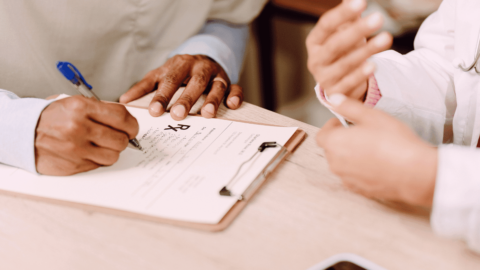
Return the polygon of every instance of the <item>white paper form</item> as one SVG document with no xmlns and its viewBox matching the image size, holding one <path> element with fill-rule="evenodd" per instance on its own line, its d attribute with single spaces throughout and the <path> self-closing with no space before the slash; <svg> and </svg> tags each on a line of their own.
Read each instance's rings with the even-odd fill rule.
<svg viewBox="0 0 480 270">
<path fill-rule="evenodd" d="M 238 197 L 219 196 L 219 192 L 234 175 L 241 163 L 249 159 L 263 142 L 275 141 L 283 146 L 298 129 L 293 127 L 273 127 L 191 116 L 182 121 L 175 121 L 167 114 L 157 118 L 151 117 L 147 110 L 127 107 L 131 114 L 136 117 L 140 125 L 140 131 L 137 137 L 145 151 L 140 151 L 128 148 L 122 153 L 118 162 L 112 166 L 99 168 L 93 171 L 67 177 L 38 176 L 22 170 L 0 164 L 0 189 L 14 192 L 123 210 L 169 219 L 210 224 L 217 224 L 237 201 Z M 235 194 L 242 194 L 279 151 L 278 148 L 268 148 L 257 157 L 255 161 L 244 165 L 234 185 L 228 188 Z"/>
</svg>

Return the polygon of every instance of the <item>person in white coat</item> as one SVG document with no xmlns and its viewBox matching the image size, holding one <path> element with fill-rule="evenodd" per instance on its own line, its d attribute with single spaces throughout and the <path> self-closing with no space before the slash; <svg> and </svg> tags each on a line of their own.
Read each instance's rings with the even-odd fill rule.
<svg viewBox="0 0 480 270">
<path fill-rule="evenodd" d="M 62 93 L 78 95 L 75 89 L 56 69 L 57 61 L 67 61 L 72 63 L 81 71 L 101 100 L 129 102 L 157 90 L 148 109 L 151 115 L 157 117 L 164 113 L 172 97 L 182 84 L 186 85 L 185 91 L 171 108 L 171 116 L 176 120 L 184 119 L 193 105 L 204 92 L 208 94 L 201 110 L 202 117 L 214 117 L 219 106 L 224 98 L 227 106 L 232 109 L 240 108 L 243 98 L 242 89 L 237 84 L 249 33 L 248 24 L 260 13 L 267 0 L 148 0 L 144 1 L 86 0 L 80 1 L 66 0 L 13 1 L 0 0 L 0 163 L 21 168 L 34 173 L 53 175 L 71 175 L 116 163 L 120 153 L 137 134 L 139 125 L 123 106 L 97 102 L 78 96 L 56 101 L 46 101 L 46 97 Z"/>
<path fill-rule="evenodd" d="M 480 253 L 480 151 L 477 147 L 480 143 L 480 62 L 478 58 L 480 51 L 480 2 L 473 0 L 445 0 L 437 11 L 427 18 L 421 27 L 415 41 L 415 50 L 403 56 L 393 51 L 379 52 L 388 48 L 391 43 L 391 36 L 386 33 L 381 33 L 367 42 L 365 38 L 372 34 L 382 26 L 382 19 L 377 13 L 365 18 L 359 18 L 366 5 L 363 0 L 347 0 L 322 18 L 306 40 L 309 53 L 309 68 L 319 84 L 316 89 L 319 99 L 336 113 L 340 118 L 329 121 L 318 134 L 317 142 L 325 151 L 331 170 L 341 178 L 346 186 L 366 196 L 431 207 L 431 226 L 440 235 L 465 240 L 472 250 Z M 346 123 L 343 117 L 355 125 L 344 128 L 341 122 Z"/>
</svg>

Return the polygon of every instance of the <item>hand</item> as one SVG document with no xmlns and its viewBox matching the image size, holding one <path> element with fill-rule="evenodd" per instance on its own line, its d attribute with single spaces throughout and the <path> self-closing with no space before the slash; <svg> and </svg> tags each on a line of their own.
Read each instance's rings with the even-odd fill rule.
<svg viewBox="0 0 480 270">
<path fill-rule="evenodd" d="M 209 91 L 201 111 L 202 116 L 208 118 L 215 117 L 217 111 L 225 95 L 227 95 L 226 104 L 230 109 L 238 109 L 243 101 L 243 92 L 241 87 L 237 85 L 230 85 L 230 80 L 221 66 L 217 63 L 206 56 L 200 55 L 176 55 L 168 60 L 164 65 L 150 72 L 138 83 L 134 86 L 126 93 L 120 97 L 120 103 L 127 103 L 143 96 L 153 91 L 157 90 L 149 106 L 149 111 L 151 115 L 157 117 L 163 114 L 173 96 L 182 84 L 187 83 L 186 89 L 176 103 L 172 106 L 171 113 L 172 118 L 176 120 L 182 120 L 187 116 L 191 108 L 199 98 L 205 91 Z"/>
<path fill-rule="evenodd" d="M 75 96 L 53 102 L 42 112 L 36 129 L 35 146 L 36 169 L 40 174 L 62 176 L 70 175 L 95 169 L 101 166 L 113 165 L 118 159 L 120 152 L 124 150 L 128 145 L 129 140 L 135 138 L 139 129 L 137 121 L 126 109 L 123 105 L 104 103 L 79 96 Z"/>
<path fill-rule="evenodd" d="M 371 39 L 367 43 L 367 38 L 380 29 L 384 20 L 378 12 L 365 18 L 359 18 L 366 5 L 365 0 L 344 0 L 341 4 L 323 15 L 308 37 L 306 42 L 308 53 L 308 67 L 315 79 L 327 94 L 341 93 L 355 99 L 363 100 L 368 86 L 368 77 L 372 75 L 375 69 L 374 64 L 366 61 L 369 57 L 390 47 L 392 42 L 391 35 L 385 32 Z"/>
<path fill-rule="evenodd" d="M 317 137 L 317 142 L 324 150 L 331 170 L 342 179 L 345 186 L 366 196 L 424 206 L 431 206 L 433 198 L 437 165 L 437 149 L 423 141 L 407 126 L 384 112 L 368 108 L 358 101 L 347 98 L 343 95 L 337 94 L 330 97 L 332 105 L 337 112 L 353 122 L 355 126 L 348 128 L 344 128 L 337 119 L 332 119 L 322 128 Z"/>
</svg>

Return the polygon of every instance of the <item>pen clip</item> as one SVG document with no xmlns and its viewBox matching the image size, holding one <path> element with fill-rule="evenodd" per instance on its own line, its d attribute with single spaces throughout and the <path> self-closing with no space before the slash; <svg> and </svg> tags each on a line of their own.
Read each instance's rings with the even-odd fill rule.
<svg viewBox="0 0 480 270">
<path fill-rule="evenodd" d="M 68 62 L 63 62 L 59 61 L 57 64 L 57 69 L 70 81 L 74 84 L 78 84 L 80 80 L 88 89 L 92 89 L 92 86 L 88 84 L 84 77 L 83 76 L 77 68 L 72 64 Z"/>
</svg>

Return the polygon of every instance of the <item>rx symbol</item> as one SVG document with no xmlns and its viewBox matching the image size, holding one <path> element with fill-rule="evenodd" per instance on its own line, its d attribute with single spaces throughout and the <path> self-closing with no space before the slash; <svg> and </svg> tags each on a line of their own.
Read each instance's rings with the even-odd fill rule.
<svg viewBox="0 0 480 270">
<path fill-rule="evenodd" d="M 178 128 L 180 130 L 186 130 L 190 128 L 190 125 L 185 125 L 179 124 L 178 127 L 173 127 L 170 125 L 167 126 L 169 127 L 164 130 L 172 130 L 176 132 L 177 132 Z"/>
</svg>

